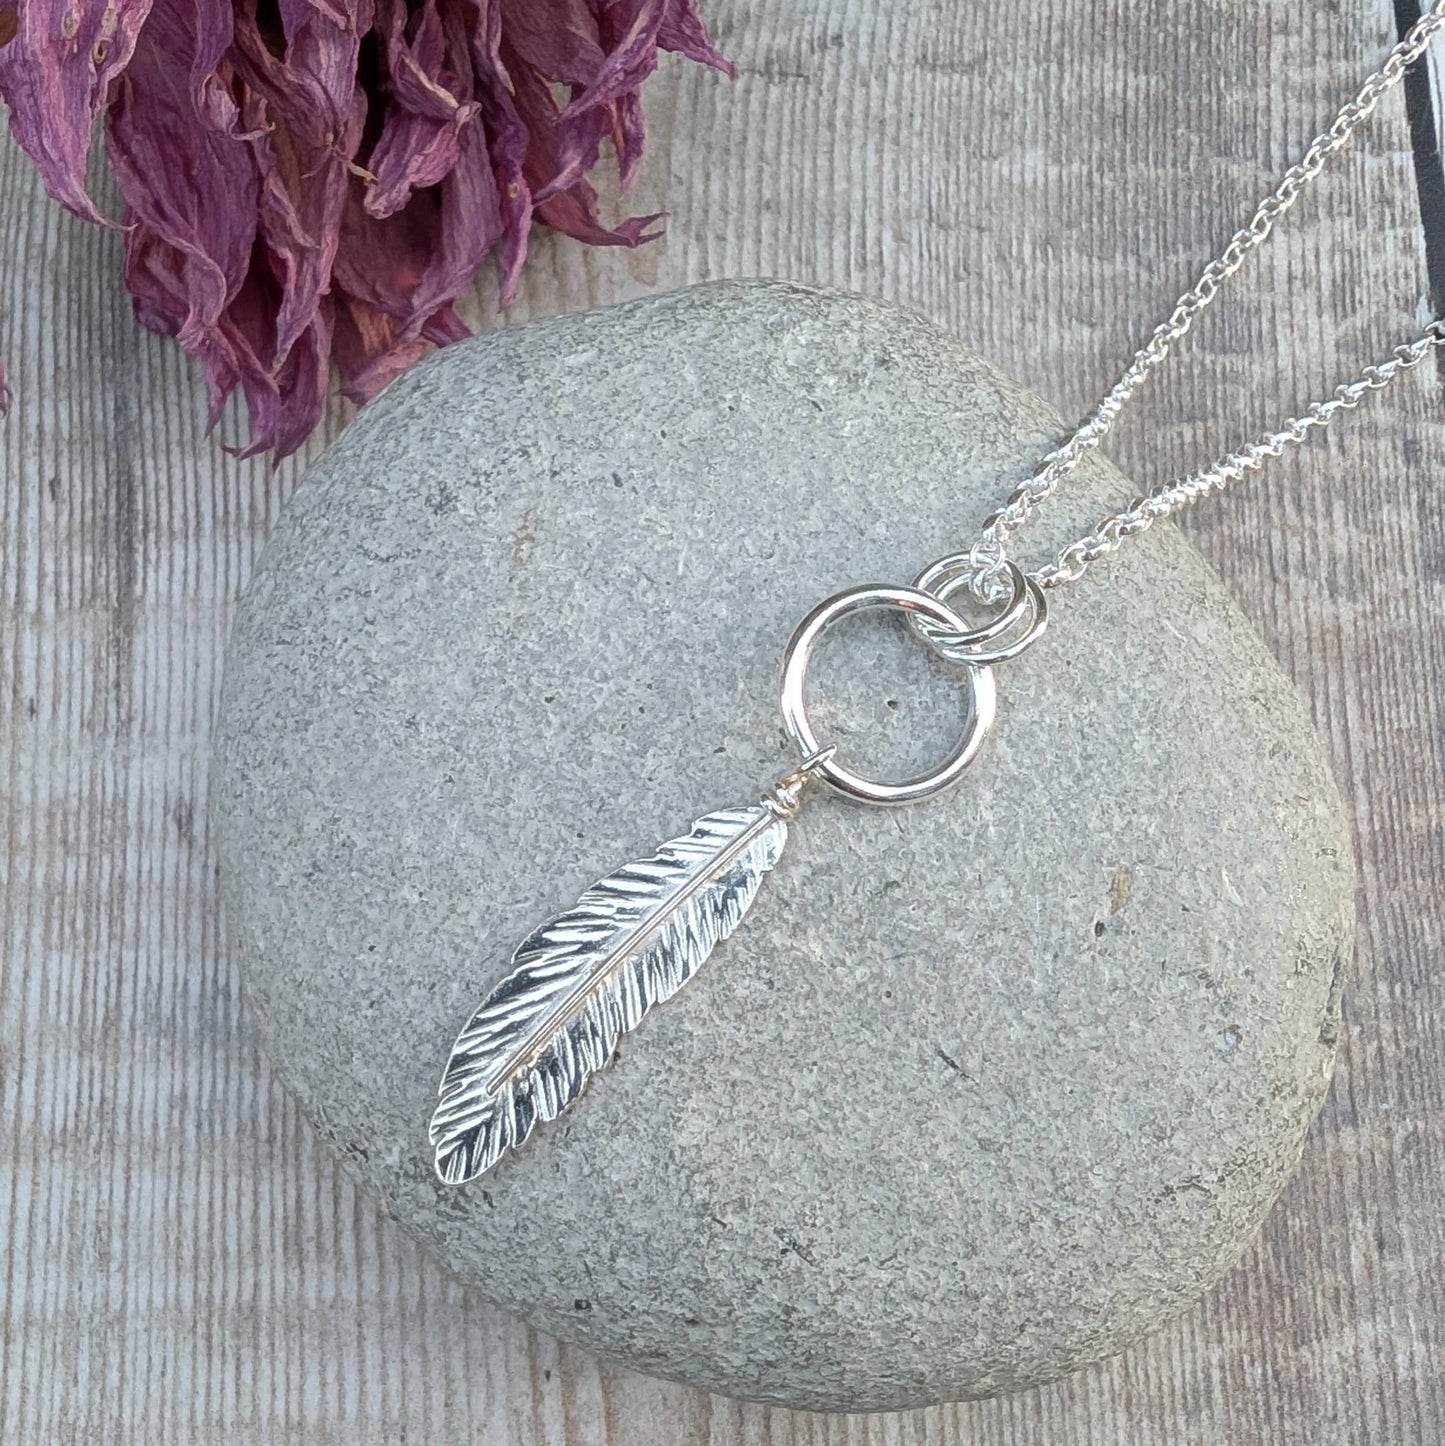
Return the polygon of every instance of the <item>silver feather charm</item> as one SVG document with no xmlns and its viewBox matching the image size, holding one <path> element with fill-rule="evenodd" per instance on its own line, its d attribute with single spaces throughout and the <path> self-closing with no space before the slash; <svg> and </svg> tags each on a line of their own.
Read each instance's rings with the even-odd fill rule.
<svg viewBox="0 0 1445 1446">
<path fill-rule="evenodd" d="M 511 971 L 476 1010 L 451 1050 L 430 1127 L 437 1174 L 445 1184 L 463 1184 L 488 1170 L 507 1150 L 521 1146 L 539 1120 L 553 1120 L 582 1093 L 593 1074 L 608 1066 L 620 1036 L 636 1028 L 651 1007 L 675 994 L 720 943 L 736 929 L 785 847 L 791 798 L 781 792 L 776 800 L 709 813 L 695 822 L 690 832 L 665 843 L 648 859 L 628 864 L 585 891 L 574 907 L 533 931 L 514 952 Z"/>
</svg>

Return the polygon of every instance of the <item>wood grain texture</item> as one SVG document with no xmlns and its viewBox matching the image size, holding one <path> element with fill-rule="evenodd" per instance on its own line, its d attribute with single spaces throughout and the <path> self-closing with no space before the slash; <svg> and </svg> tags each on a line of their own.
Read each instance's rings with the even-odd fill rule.
<svg viewBox="0 0 1445 1446">
<path fill-rule="evenodd" d="M 117 239 L 60 215 L 8 141 L 0 149 L 0 340 L 17 396 L 0 436 L 0 787 L 0 1438 L 7 1446 L 454 1442 L 567 1446 L 1019 1446 L 1029 1443 L 1410 1443 L 1445 1441 L 1445 398 L 1429 367 L 1246 490 L 1203 511 L 1191 528 L 1306 695 L 1358 822 L 1362 923 L 1336 1086 L 1295 1180 L 1244 1262 L 1187 1316 L 1125 1354 L 1038 1393 L 877 1419 L 805 1416 L 744 1406 L 643 1379 L 548 1342 L 452 1285 L 354 1191 L 313 1140 L 259 1054 L 221 937 L 206 820 L 208 740 L 233 602 L 305 457 L 276 471 L 231 460 L 205 431 L 201 380 L 175 348 L 137 330 L 117 287 Z M 1022 7 L 931 0 L 710 0 L 720 43 L 740 64 L 736 83 L 668 64 L 649 91 L 654 141 L 635 206 L 674 212 L 667 241 L 636 253 L 589 253 L 551 237 L 536 246 L 519 303 L 505 319 L 479 294 L 474 317 L 484 327 L 716 276 L 772 274 L 850 287 L 918 306 L 1076 415 L 1392 37 L 1391 0 L 1336 7 L 1220 0 L 1155 5 L 1049 0 Z M 1427 276 L 1405 114 L 1398 95 L 1142 401 L 1112 451 L 1143 485 L 1186 470 L 1372 361 L 1428 315 Z"/>
</svg>

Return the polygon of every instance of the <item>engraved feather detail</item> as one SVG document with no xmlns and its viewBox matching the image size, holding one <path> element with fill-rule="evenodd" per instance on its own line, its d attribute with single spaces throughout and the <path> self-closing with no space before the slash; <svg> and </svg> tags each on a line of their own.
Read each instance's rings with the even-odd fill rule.
<svg viewBox="0 0 1445 1446">
<path fill-rule="evenodd" d="M 592 1076 L 609 1064 L 620 1036 L 636 1028 L 651 1006 L 674 995 L 720 943 L 735 930 L 782 853 L 789 830 L 784 815 L 769 802 L 719 811 L 697 819 L 689 833 L 664 843 L 653 856 L 627 865 L 585 890 L 575 906 L 539 927 L 513 953 L 511 970 L 474 1013 L 454 1045 L 441 1082 L 430 1131 L 438 1177 L 446 1184 L 463 1184 L 488 1170 L 507 1150 L 521 1146 L 539 1120 L 553 1120 L 581 1094 Z"/>
</svg>

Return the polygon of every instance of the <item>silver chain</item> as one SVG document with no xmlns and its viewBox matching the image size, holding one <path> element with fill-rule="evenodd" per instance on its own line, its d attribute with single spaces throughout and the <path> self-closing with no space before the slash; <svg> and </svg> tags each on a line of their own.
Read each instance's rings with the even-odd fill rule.
<svg viewBox="0 0 1445 1446">
<path fill-rule="evenodd" d="M 1215 260 L 1209 263 L 1091 414 L 986 523 L 972 547 L 931 562 L 909 586 L 864 585 L 847 589 L 818 604 L 799 625 L 786 647 L 780 699 L 785 727 L 804 760 L 764 805 L 788 816 L 804 779 L 816 775 L 847 796 L 879 805 L 912 802 L 950 787 L 968 766 L 992 723 L 995 705 L 992 666 L 1018 656 L 1044 634 L 1049 617 L 1046 590 L 1079 580 L 1091 564 L 1156 522 L 1246 476 L 1394 380 L 1445 344 L 1445 320 L 1434 321 L 1422 334 L 1300 414 L 1197 472 L 1152 491 L 1064 548 L 1054 563 L 1027 575 L 1007 555 L 1004 546 L 1111 430 L 1125 405 L 1252 253 L 1265 243 L 1278 222 L 1445 28 L 1445 0 L 1437 0 L 1304 153 Z M 895 784 L 863 777 L 840 763 L 833 748 L 822 746 L 809 721 L 804 693 L 809 655 L 820 635 L 836 621 L 857 611 L 883 608 L 902 612 L 917 635 L 948 661 L 961 664 L 969 692 L 968 723 L 949 759 L 931 771 Z M 992 615 L 978 625 L 951 603 L 966 591 L 988 606 Z"/>
<path fill-rule="evenodd" d="M 1178 299 L 1168 319 L 1159 325 L 1094 411 L 1064 443 L 1044 457 L 1036 472 L 988 519 L 969 553 L 969 585 L 982 600 L 997 601 L 1010 593 L 1005 545 L 1111 430 L 1125 405 L 1249 256 L 1266 242 L 1274 227 L 1333 156 L 1342 149 L 1445 27 L 1445 0 L 1437 0 L 1321 135 L 1316 137 L 1246 224 Z M 1394 380 L 1399 373 L 1419 365 L 1433 350 L 1445 344 L 1445 322 L 1435 321 L 1416 339 L 1395 348 L 1389 359 L 1367 369 L 1301 414 L 1191 475 L 1161 487 L 1104 520 L 1092 532 L 1068 545 L 1054 563 L 1030 574 L 1040 587 L 1051 589 L 1079 580 L 1092 562 L 1119 549 L 1125 540 L 1181 509 L 1259 469 L 1267 459 L 1278 456 Z"/>
</svg>

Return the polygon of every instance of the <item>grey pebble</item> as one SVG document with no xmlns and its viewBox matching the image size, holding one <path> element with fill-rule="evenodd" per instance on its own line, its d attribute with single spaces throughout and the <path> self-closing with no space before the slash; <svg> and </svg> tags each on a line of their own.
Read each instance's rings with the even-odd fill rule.
<svg viewBox="0 0 1445 1446">
<path fill-rule="evenodd" d="M 352 1174 L 457 1276 L 548 1332 L 648 1372 L 782 1405 L 858 1411 L 1021 1390 L 1116 1350 L 1185 1308 L 1240 1255 L 1290 1174 L 1328 1085 L 1352 930 L 1353 867 L 1342 808 L 1296 694 L 1216 578 L 1180 535 L 1162 526 L 1058 600 L 1049 636 L 1000 675 L 1000 723 L 963 785 L 942 799 L 894 812 L 814 798 L 750 917 L 677 998 L 650 1015 L 576 1107 L 474 1186 L 449 1191 L 434 1180 L 425 1130 L 450 1041 L 524 935 L 592 882 L 714 808 L 749 801 L 792 761 L 776 715 L 777 662 L 789 631 L 816 600 L 858 581 L 901 581 L 958 545 L 1064 429 L 1045 405 L 919 316 L 877 303 L 788 284 L 729 282 L 502 331 L 441 352 L 392 386 L 315 466 L 286 510 L 239 615 L 227 668 L 216 815 L 229 926 L 254 1010 L 279 1071 Z M 942 754 L 963 716 L 958 686 L 892 618 L 868 615 L 829 635 L 814 685 L 822 726 L 856 765 L 902 774 Z M 1021 543 L 1032 565 L 1134 490 L 1095 458 Z"/>
</svg>

